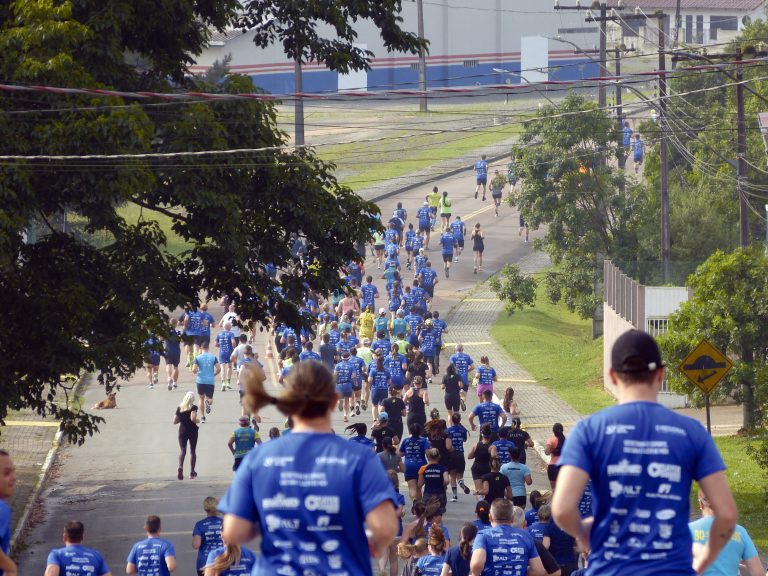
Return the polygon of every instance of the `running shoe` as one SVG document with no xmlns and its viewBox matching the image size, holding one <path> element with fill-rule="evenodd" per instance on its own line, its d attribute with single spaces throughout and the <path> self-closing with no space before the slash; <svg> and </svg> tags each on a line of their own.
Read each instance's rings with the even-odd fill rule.
<svg viewBox="0 0 768 576">
<path fill-rule="evenodd" d="M 177 389 L 177 383 L 178 382 L 174 381 L 173 380 L 172 387 L 174 390 Z"/>
<path fill-rule="evenodd" d="M 154 384 L 152 383 L 149 384 L 149 389 L 154 389 Z"/>
<path fill-rule="evenodd" d="M 158 375 L 156 372 L 153 377 L 153 384 L 156 385 L 158 384 Z"/>
<path fill-rule="evenodd" d="M 362 410 L 367 410 L 367 402 L 366 400 L 362 400 L 361 404 Z"/>
<path fill-rule="evenodd" d="M 457 256 L 455 259 L 454 257 L 454 262 L 458 263 L 459 262 L 459 258 Z"/>
<path fill-rule="evenodd" d="M 486 197 L 484 195 L 482 198 L 482 201 L 486 201 Z"/>
<path fill-rule="evenodd" d="M 344 408 L 343 409 L 343 404 L 340 400 L 338 406 L 339 412 L 343 412 Z"/>
<path fill-rule="evenodd" d="M 458 498 L 455 496 L 451 498 L 450 502 L 458 502 Z"/>
<path fill-rule="evenodd" d="M 343 420 L 344 422 L 348 422 L 348 416 L 346 415 L 344 415 Z"/>
<path fill-rule="evenodd" d="M 461 410 L 465 412 L 466 410 L 466 405 L 464 400 L 462 399 L 460 402 Z"/>
<path fill-rule="evenodd" d="M 173 389 L 173 385 L 172 381 L 169 380 L 167 384 L 167 387 L 169 391 Z"/>
<path fill-rule="evenodd" d="M 224 383 L 222 383 L 221 387 L 221 391 L 224 392 L 227 390 L 226 384 Z"/>
<path fill-rule="evenodd" d="M 355 410 L 356 415 L 360 415 L 361 411 L 360 409 L 360 405 L 356 403 Z"/>
<path fill-rule="evenodd" d="M 183 468 L 179 467 L 177 471 L 177 479 L 179 480 L 183 480 Z"/>
<path fill-rule="evenodd" d="M 211 412 L 211 404 L 210 402 L 206 397 L 205 402 L 205 408 L 206 414 L 210 414 Z"/>
<path fill-rule="evenodd" d="M 474 195 L 474 199 L 477 199 L 478 197 L 478 191 L 476 191 Z"/>
<path fill-rule="evenodd" d="M 206 422 L 206 417 L 204 416 L 202 416 L 201 420 L 201 424 L 207 423 Z"/>
<path fill-rule="evenodd" d="M 470 494 L 471 491 L 469 487 L 467 486 L 466 485 L 462 479 L 459 483 L 460 487 L 461 487 L 465 494 Z"/>
<path fill-rule="evenodd" d="M 194 471 L 193 470 L 190 474 L 190 479 L 195 479 L 197 477 L 197 473 Z"/>
<path fill-rule="evenodd" d="M 445 273 L 445 277 L 448 278 L 450 277 L 450 272 L 448 268 L 446 268 Z"/>
<path fill-rule="evenodd" d="M 473 273 L 473 274 L 477 274 L 477 269 L 475 266 Z"/>
</svg>

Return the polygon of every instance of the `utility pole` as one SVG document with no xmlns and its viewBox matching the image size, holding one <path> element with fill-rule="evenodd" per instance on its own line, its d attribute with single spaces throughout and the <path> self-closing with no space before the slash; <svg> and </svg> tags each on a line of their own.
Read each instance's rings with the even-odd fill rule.
<svg viewBox="0 0 768 576">
<path fill-rule="evenodd" d="M 681 5 L 681 0 L 676 0 L 675 24 L 675 28 L 673 40 L 675 44 L 671 47 L 674 48 L 678 45 L 679 36 L 679 32 L 681 28 L 682 24 Z"/>
<path fill-rule="evenodd" d="M 660 11 L 656 13 L 658 19 L 659 57 L 659 113 L 660 155 L 661 166 L 660 179 L 661 229 L 661 255 L 663 264 L 664 282 L 670 283 L 670 273 L 669 266 L 671 251 L 670 211 L 668 180 L 669 172 L 669 159 L 667 135 L 667 104 L 666 97 L 667 93 L 666 68 L 666 58 L 664 36 L 664 13 Z"/>
<path fill-rule="evenodd" d="M 426 81 L 426 57 L 425 48 L 422 46 L 419 51 L 418 71 L 419 83 L 419 89 L 422 94 L 420 98 L 420 112 L 427 112 L 427 96 L 426 92 L 427 88 Z M 420 40 L 424 40 L 424 25 L 423 0 L 417 0 L 417 7 L 418 35 Z"/>
<path fill-rule="evenodd" d="M 295 100 L 295 126 L 294 143 L 296 147 L 304 146 L 305 142 L 304 133 L 303 79 L 302 76 L 302 67 L 301 60 L 297 58 L 294 64 L 294 83 L 295 81 L 294 92 L 296 93 Z"/>
<path fill-rule="evenodd" d="M 746 199 L 746 195 L 743 188 L 747 178 L 747 172 L 746 157 L 747 153 L 746 130 L 745 107 L 743 79 L 743 70 L 741 64 L 737 64 L 736 69 L 737 129 L 737 187 L 739 198 L 740 230 L 740 243 L 741 247 L 748 247 L 750 243 L 749 226 L 749 207 Z M 737 52 L 737 62 L 742 59 L 741 53 Z"/>
</svg>

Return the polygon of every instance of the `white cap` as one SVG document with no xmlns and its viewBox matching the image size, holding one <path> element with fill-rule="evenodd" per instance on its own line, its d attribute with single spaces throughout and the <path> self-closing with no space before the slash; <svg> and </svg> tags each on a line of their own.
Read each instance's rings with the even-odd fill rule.
<svg viewBox="0 0 768 576">
<path fill-rule="evenodd" d="M 379 314 L 384 314 L 386 313 L 386 309 L 382 307 L 382 308 L 379 309 Z"/>
</svg>

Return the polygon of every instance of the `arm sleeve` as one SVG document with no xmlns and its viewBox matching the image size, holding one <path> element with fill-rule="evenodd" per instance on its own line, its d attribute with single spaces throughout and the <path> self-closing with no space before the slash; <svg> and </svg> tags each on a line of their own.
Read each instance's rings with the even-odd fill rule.
<svg viewBox="0 0 768 576">
<path fill-rule="evenodd" d="M 744 546 L 744 550 L 742 554 L 742 560 L 749 560 L 754 557 L 758 555 L 758 553 L 754 544 L 746 530 L 741 526 L 737 526 L 737 529 L 741 536 Z"/>
<path fill-rule="evenodd" d="M 259 517 L 253 492 L 252 483 L 252 472 L 250 466 L 246 465 L 239 467 L 231 484 L 224 497 L 219 503 L 218 508 L 222 513 L 229 514 L 248 520 L 254 523 L 258 522 Z"/>
<path fill-rule="evenodd" d="M 97 572 L 98 576 L 102 576 L 111 572 L 107 564 L 104 559 L 100 557 L 100 563 L 98 567 L 97 568 Z"/>
<path fill-rule="evenodd" d="M 535 540 L 535 547 L 539 557 L 541 558 L 545 571 L 549 574 L 556 572 L 559 568 L 558 564 L 550 552 L 545 548 L 541 542 Z"/>
<path fill-rule="evenodd" d="M 198 536 L 202 536 L 202 531 L 200 527 L 200 522 L 197 522 L 194 527 L 193 530 L 193 536 L 198 535 Z M 232 437 L 234 438 L 234 434 Z"/>
<path fill-rule="evenodd" d="M 590 455 L 591 453 L 588 448 L 590 444 L 587 434 L 586 420 L 582 420 L 575 426 L 564 445 L 563 449 L 558 461 L 558 466 L 570 465 L 579 468 L 591 476 L 592 475 L 594 466 Z M 547 444 L 551 444 L 548 440 Z"/>
<path fill-rule="evenodd" d="M 367 451 L 364 455 L 358 474 L 357 484 L 360 488 L 358 493 L 361 501 L 361 505 L 364 515 L 366 515 L 384 501 L 390 500 L 394 508 L 397 506 L 394 491 L 385 471 L 380 458 L 374 453 Z"/>
<path fill-rule="evenodd" d="M 166 541 L 166 545 L 164 553 L 164 557 L 176 557 L 175 549 L 173 545 L 170 541 Z"/>
<path fill-rule="evenodd" d="M 56 550 L 51 550 L 47 558 L 47 565 L 53 565 L 60 566 L 58 558 L 58 555 Z"/>
<path fill-rule="evenodd" d="M 484 535 L 480 531 L 476 536 L 472 546 L 472 550 L 486 550 L 486 540 Z"/>
<path fill-rule="evenodd" d="M 137 564 L 136 563 L 136 546 L 134 545 L 131 549 L 127 558 L 127 563 Z"/>
</svg>

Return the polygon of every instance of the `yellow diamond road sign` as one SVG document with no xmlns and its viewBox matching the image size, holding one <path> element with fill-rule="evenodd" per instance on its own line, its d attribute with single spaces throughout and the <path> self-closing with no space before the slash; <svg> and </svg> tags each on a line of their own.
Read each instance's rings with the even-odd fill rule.
<svg viewBox="0 0 768 576">
<path fill-rule="evenodd" d="M 691 383 L 698 387 L 704 394 L 709 394 L 731 369 L 734 364 L 719 350 L 704 338 L 680 364 L 679 369 Z"/>
</svg>

